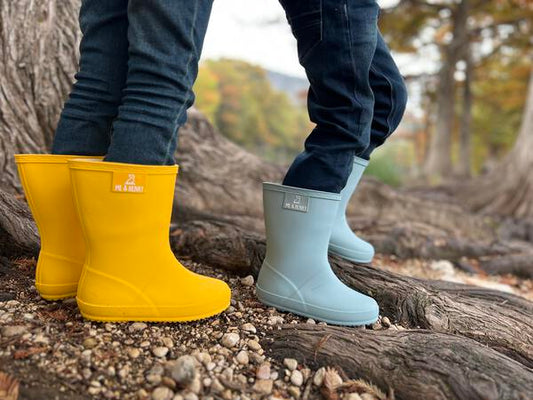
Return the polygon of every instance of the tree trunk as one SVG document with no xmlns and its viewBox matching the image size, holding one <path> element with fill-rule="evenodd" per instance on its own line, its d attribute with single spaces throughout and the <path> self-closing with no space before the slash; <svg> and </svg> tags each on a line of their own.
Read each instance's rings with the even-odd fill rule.
<svg viewBox="0 0 533 400">
<path fill-rule="evenodd" d="M 41 153 L 49 149 L 59 113 L 67 93 L 70 89 L 77 64 L 77 48 L 80 35 L 77 20 L 79 0 L 66 1 L 0 0 L 0 70 L 0 114 L 2 118 L 0 125 L 0 187 L 12 193 L 20 188 L 12 155 L 20 152 L 29 153 Z"/>
<path fill-rule="evenodd" d="M 470 205 L 475 211 L 529 219 L 533 218 L 533 165 L 533 119 L 533 69 L 532 71 L 529 84 L 528 93 L 521 126 L 516 142 L 513 148 L 504 160 L 488 174 L 479 178 L 460 191 L 465 202 Z"/>
<path fill-rule="evenodd" d="M 428 157 L 426 161 L 424 174 L 431 179 L 438 179 L 446 177 L 450 175 L 452 164 L 451 159 L 453 120 L 454 122 L 455 86 L 455 78 L 456 64 L 459 60 L 462 53 L 462 49 L 468 41 L 467 23 L 469 8 L 469 0 L 462 0 L 453 13 L 452 18 L 452 39 L 450 45 L 444 45 L 441 51 L 443 55 L 442 65 L 438 75 L 437 100 L 437 114 L 435 131 L 431 139 Z"/>
<path fill-rule="evenodd" d="M 465 49 L 465 54 L 464 58 L 465 66 L 465 78 L 463 84 L 463 88 L 462 95 L 463 99 L 462 108 L 463 106 L 461 118 L 459 136 L 459 155 L 456 173 L 457 176 L 463 178 L 469 178 L 471 175 L 471 133 L 472 111 L 472 87 L 473 73 L 472 58 L 470 53 L 471 47 L 469 44 Z"/>
</svg>

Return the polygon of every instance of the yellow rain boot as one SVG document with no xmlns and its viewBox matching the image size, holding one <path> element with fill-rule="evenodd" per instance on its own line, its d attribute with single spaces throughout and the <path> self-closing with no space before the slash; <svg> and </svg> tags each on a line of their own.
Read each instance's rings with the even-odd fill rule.
<svg viewBox="0 0 533 400">
<path fill-rule="evenodd" d="M 177 170 L 177 166 L 157 166 L 129 164 L 79 159 L 69 160 L 74 197 L 87 247 L 87 255 L 77 294 L 77 302 L 82 315 L 88 319 L 102 321 L 186 321 L 201 319 L 218 314 L 229 306 L 231 294 L 229 287 L 222 281 L 193 273 L 177 261 L 169 245 L 169 228 Z"/>
<path fill-rule="evenodd" d="M 36 271 L 35 285 L 41 296 L 48 300 L 55 300 L 75 296 L 85 254 L 85 247 L 83 237 L 73 202 L 67 160 L 82 156 L 42 154 L 16 154 L 15 158 L 19 174 L 28 203 L 38 228 L 41 239 L 41 246 Z"/>
</svg>

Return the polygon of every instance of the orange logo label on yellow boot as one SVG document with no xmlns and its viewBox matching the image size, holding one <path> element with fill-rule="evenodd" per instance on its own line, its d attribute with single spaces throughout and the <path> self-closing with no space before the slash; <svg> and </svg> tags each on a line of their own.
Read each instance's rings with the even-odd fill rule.
<svg viewBox="0 0 533 400">
<path fill-rule="evenodd" d="M 146 180 L 146 175 L 142 174 L 122 172 L 114 172 L 113 174 L 112 191 L 115 192 L 138 193 L 144 193 Z"/>
</svg>

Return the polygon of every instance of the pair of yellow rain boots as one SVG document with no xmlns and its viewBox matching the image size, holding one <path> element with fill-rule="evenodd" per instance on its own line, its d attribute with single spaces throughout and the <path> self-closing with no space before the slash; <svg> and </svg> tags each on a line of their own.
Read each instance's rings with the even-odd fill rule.
<svg viewBox="0 0 533 400">
<path fill-rule="evenodd" d="M 175 258 L 169 243 L 169 228 L 178 166 L 151 166 L 106 162 L 93 157 L 41 154 L 20 154 L 15 156 L 22 185 L 41 237 L 41 247 L 36 272 L 36 288 L 44 299 L 54 300 L 75 296 L 82 315 L 88 319 L 102 321 L 191 321 L 219 314 L 229 306 L 231 294 L 229 287 L 222 281 L 193 273 L 187 269 Z"/>
</svg>

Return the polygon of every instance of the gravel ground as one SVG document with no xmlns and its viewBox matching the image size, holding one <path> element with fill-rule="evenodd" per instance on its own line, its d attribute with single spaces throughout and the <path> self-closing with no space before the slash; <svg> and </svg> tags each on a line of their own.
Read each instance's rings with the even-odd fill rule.
<svg viewBox="0 0 533 400">
<path fill-rule="evenodd" d="M 238 277 L 191 262 L 184 263 L 194 271 L 222 279 L 228 282 L 233 291 L 232 306 L 219 316 L 192 323 L 174 324 L 118 323 L 96 323 L 83 320 L 73 299 L 55 302 L 41 300 L 33 285 L 35 260 L 19 260 L 12 263 L 0 257 L 0 398 L 2 398 L 2 378 L 6 375 L 20 381 L 20 399 L 66 400 L 91 399 L 142 399 L 165 400 L 226 399 L 318 399 L 379 400 L 392 399 L 365 382 L 348 380 L 329 367 L 313 371 L 289 358 L 280 363 L 270 359 L 261 346 L 262 339 L 282 324 L 317 323 L 291 314 L 281 313 L 258 302 L 254 293 L 254 282 L 252 276 Z M 400 262 L 393 257 L 378 256 L 374 266 L 428 279 L 443 279 L 496 288 L 531 298 L 533 283 L 516 278 L 472 276 L 459 271 L 446 261 L 431 262 L 414 260 Z M 403 329 L 384 317 L 368 329 Z"/>
<path fill-rule="evenodd" d="M 315 372 L 289 358 L 280 363 L 268 358 L 261 346 L 261 340 L 281 324 L 316 323 L 314 321 L 279 312 L 258 302 L 254 294 L 254 282 L 251 276 L 237 277 L 190 262 L 184 263 L 193 270 L 228 281 L 233 291 L 232 306 L 219 316 L 192 323 L 174 324 L 130 323 L 96 323 L 83 320 L 73 299 L 56 302 L 48 302 L 41 299 L 33 286 L 34 260 L 20 260 L 11 264 L 4 259 L 0 264 L 0 372 L 20 381 L 20 399 L 144 399 L 163 400 L 234 399 L 343 398 L 351 400 L 387 399 L 387 397 L 371 386 L 361 381 L 346 381 L 333 368 L 322 368 Z M 372 329 L 400 329 L 385 318 L 374 325 Z"/>
</svg>

